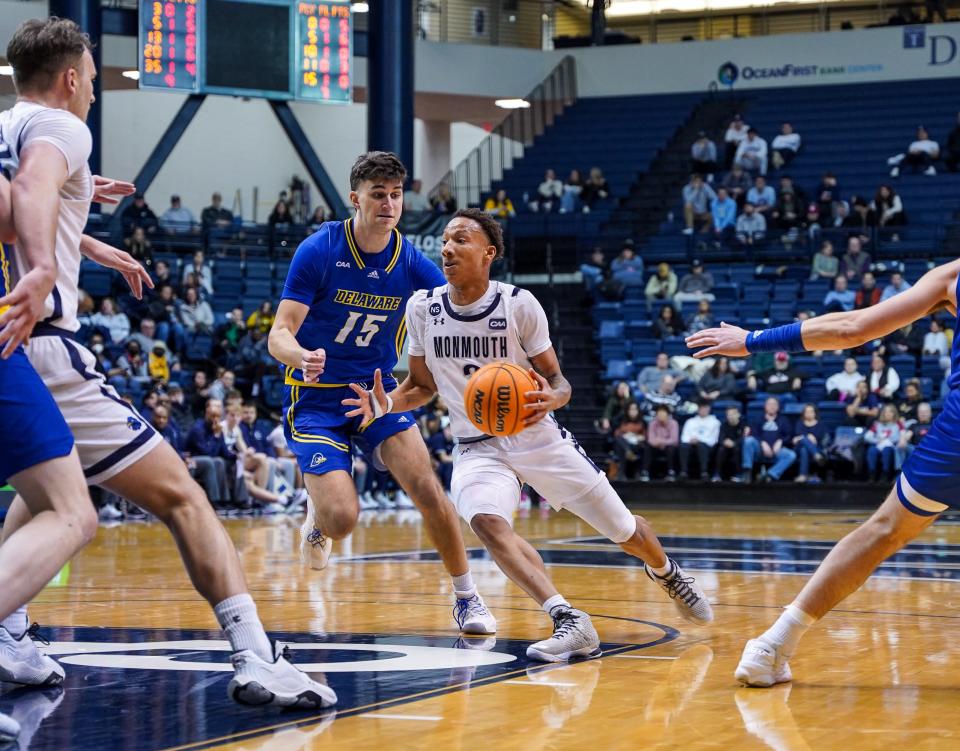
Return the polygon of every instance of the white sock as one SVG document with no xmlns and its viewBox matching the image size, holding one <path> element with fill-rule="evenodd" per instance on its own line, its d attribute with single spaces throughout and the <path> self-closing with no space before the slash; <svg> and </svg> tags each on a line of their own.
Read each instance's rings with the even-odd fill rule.
<svg viewBox="0 0 960 751">
<path fill-rule="evenodd" d="M 552 609 L 559 606 L 570 607 L 570 604 L 560 593 L 547 599 L 541 606 L 544 611 L 549 615 Z"/>
<path fill-rule="evenodd" d="M 667 557 L 664 565 L 660 568 L 656 568 L 648 565 L 651 571 L 657 576 L 662 579 L 667 577 L 672 572 L 673 566 L 671 559 Z"/>
<path fill-rule="evenodd" d="M 15 638 L 19 639 L 26 631 L 29 625 L 29 621 L 26 606 L 21 606 L 1 622 L 0 625 L 4 628 Z"/>
<path fill-rule="evenodd" d="M 258 616 L 256 606 L 250 595 L 245 593 L 228 598 L 215 606 L 214 611 L 221 628 L 229 641 L 234 652 L 249 650 L 266 661 L 273 662 L 274 658 L 270 642 Z"/>
<path fill-rule="evenodd" d="M 804 633 L 818 620 L 806 613 L 794 604 L 789 604 L 777 620 L 760 638 L 770 646 L 779 647 L 785 657 L 791 657 Z"/>
<path fill-rule="evenodd" d="M 451 577 L 454 588 L 455 594 L 458 599 L 469 599 L 478 593 L 470 569 L 464 574 Z"/>
</svg>

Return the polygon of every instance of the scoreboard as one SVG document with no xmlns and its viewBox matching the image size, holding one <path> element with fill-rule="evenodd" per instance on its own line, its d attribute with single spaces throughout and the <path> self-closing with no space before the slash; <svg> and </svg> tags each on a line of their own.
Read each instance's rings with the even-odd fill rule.
<svg viewBox="0 0 960 751">
<path fill-rule="evenodd" d="M 140 0 L 140 88 L 144 89 L 340 103 L 352 101 L 352 18 L 349 0 L 310 2 L 298 0 Z"/>
</svg>

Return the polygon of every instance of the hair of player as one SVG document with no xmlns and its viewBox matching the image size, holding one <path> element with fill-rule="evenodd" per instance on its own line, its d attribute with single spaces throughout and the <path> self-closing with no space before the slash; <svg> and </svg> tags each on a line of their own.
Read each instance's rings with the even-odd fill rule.
<svg viewBox="0 0 960 751">
<path fill-rule="evenodd" d="M 502 258 L 505 253 L 502 228 L 499 222 L 491 216 L 478 208 L 465 208 L 459 210 L 454 213 L 451 219 L 460 217 L 469 219 L 474 221 L 479 225 L 486 236 L 490 244 L 496 248 L 495 260 Z"/>
<path fill-rule="evenodd" d="M 350 189 L 355 191 L 361 183 L 367 181 L 392 181 L 403 182 L 406 178 L 407 172 L 403 164 L 397 155 L 391 152 L 379 151 L 371 151 L 359 156 L 351 169 L 350 176 Z"/>
<path fill-rule="evenodd" d="M 57 76 L 69 67 L 79 67 L 84 51 L 92 50 L 93 46 L 89 36 L 73 21 L 56 17 L 44 19 L 30 19 L 20 25 L 7 46 L 6 57 L 13 70 L 14 85 L 18 91 L 42 91 L 48 88 Z"/>
</svg>

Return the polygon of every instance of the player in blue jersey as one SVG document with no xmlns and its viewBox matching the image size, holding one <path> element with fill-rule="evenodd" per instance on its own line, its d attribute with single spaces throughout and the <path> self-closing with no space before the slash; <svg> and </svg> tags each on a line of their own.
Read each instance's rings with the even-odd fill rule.
<svg viewBox="0 0 960 751">
<path fill-rule="evenodd" d="M 960 506 L 960 337 L 953 342 L 951 374 L 948 379 L 949 393 L 930 431 L 906 461 L 892 491 L 871 518 L 840 541 L 772 627 L 756 639 L 748 641 L 735 674 L 738 680 L 748 685 L 765 687 L 792 680 L 788 661 L 807 629 L 863 584 L 877 566 L 923 532 L 943 511 Z M 957 314 L 960 279 L 960 259 L 929 271 L 914 287 L 879 304 L 865 309 L 826 315 L 764 331 L 748 331 L 728 324 L 696 333 L 686 340 L 698 359 L 717 355 L 742 356 L 752 352 L 833 350 L 851 348 L 882 337 L 942 308 Z"/>
<path fill-rule="evenodd" d="M 345 538 L 355 528 L 360 507 L 352 477 L 351 440 L 355 440 L 373 460 L 386 466 L 422 513 L 431 538 L 453 582 L 456 599 L 454 617 L 465 633 L 493 634 L 497 625 L 474 586 L 457 516 L 434 473 L 424 441 L 410 412 L 395 414 L 364 424 L 357 418 L 346 418 L 342 400 L 353 395 L 349 383 L 372 383 L 374 371 L 381 369 L 388 392 L 398 385 L 392 373 L 406 341 L 405 305 L 413 292 L 446 284 L 441 270 L 404 239 L 396 228 L 401 214 L 406 170 L 394 153 L 372 151 L 359 157 L 350 172 L 350 198 L 357 215 L 346 222 L 329 222 L 301 244 L 294 256 L 269 338 L 270 353 L 284 365 L 284 427 L 288 445 L 298 460 L 310 498 L 300 548 L 316 570 L 326 566 L 333 540 Z"/>
</svg>

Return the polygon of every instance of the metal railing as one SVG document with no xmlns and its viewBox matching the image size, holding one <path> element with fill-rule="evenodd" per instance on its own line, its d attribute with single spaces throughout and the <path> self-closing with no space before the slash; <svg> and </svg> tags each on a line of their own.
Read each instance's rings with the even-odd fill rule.
<svg viewBox="0 0 960 751">
<path fill-rule="evenodd" d="M 565 56 L 553 69 L 524 99 L 530 106 L 514 110 L 474 149 L 462 161 L 446 174 L 430 192 L 431 199 L 437 197 L 440 187 L 446 183 L 460 208 L 479 203 L 482 195 L 490 190 L 493 182 L 502 179 L 505 171 L 511 168 L 516 160 L 522 158 L 526 149 L 532 145 L 535 138 L 543 133 L 565 109 L 577 100 L 576 62 L 572 56 Z"/>
</svg>

